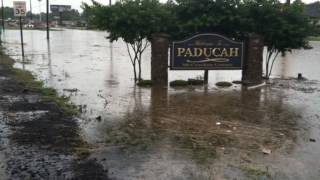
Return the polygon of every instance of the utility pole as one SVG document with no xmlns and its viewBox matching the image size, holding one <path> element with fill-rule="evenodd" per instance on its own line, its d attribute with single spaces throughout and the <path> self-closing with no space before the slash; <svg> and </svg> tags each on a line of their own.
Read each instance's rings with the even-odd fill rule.
<svg viewBox="0 0 320 180">
<path fill-rule="evenodd" d="M 49 21 L 49 0 L 47 0 L 46 3 L 46 11 L 47 25 L 47 40 L 51 39 L 50 38 L 50 34 L 49 30 L 50 32 Z"/>
<path fill-rule="evenodd" d="M 110 40 L 110 46 L 111 52 L 113 48 L 113 44 Z M 109 6 L 113 5 L 112 4 L 112 0 L 109 0 Z M 112 59 L 112 54 L 110 54 L 111 56 L 111 61 Z"/>
<path fill-rule="evenodd" d="M 30 19 L 33 20 L 32 7 L 32 0 L 30 0 Z"/>
<path fill-rule="evenodd" d="M 2 45 L 2 38 L 1 40 L 2 36 L 1 38 L 2 33 L 2 29 L 0 29 L 0 48 Z"/>
<path fill-rule="evenodd" d="M 37 0 L 39 1 L 39 16 L 40 24 L 42 22 L 41 9 L 41 0 Z"/>
<path fill-rule="evenodd" d="M 4 9 L 3 0 L 1 0 L 2 2 L 1 1 L 2 5 L 2 26 L 4 32 L 5 29 L 5 22 Z"/>
</svg>

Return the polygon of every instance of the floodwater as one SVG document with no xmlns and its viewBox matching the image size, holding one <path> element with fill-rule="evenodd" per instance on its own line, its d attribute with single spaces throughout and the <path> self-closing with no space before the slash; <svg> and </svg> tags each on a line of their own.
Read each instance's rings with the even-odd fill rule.
<svg viewBox="0 0 320 180">
<path fill-rule="evenodd" d="M 134 86 L 132 69 L 125 45 L 122 41 L 110 43 L 104 38 L 108 33 L 96 31 L 64 30 L 51 32 L 51 41 L 47 43 L 45 31 L 24 31 L 26 57 L 22 63 L 19 34 L 17 30 L 7 30 L 4 37 L 6 52 L 16 60 L 16 67 L 29 70 L 48 86 L 57 89 L 61 95 L 70 96 L 72 101 L 82 109 L 79 123 L 83 130 L 83 136 L 92 146 L 92 157 L 96 158 L 108 169 L 111 178 L 125 180 L 143 179 L 148 180 L 177 180 L 184 179 L 197 180 L 228 179 L 320 179 L 320 173 L 320 112 L 320 78 L 318 57 L 320 53 L 320 42 L 312 42 L 313 50 L 297 50 L 287 56 L 278 58 L 272 75 L 274 78 L 268 86 L 254 90 L 243 90 L 239 84 L 228 88 L 217 88 L 214 82 L 241 80 L 241 71 L 210 71 L 208 87 L 168 88 L 141 88 Z M 169 80 L 196 78 L 203 75 L 203 71 L 169 71 Z M 143 79 L 150 79 L 150 47 L 143 56 Z M 289 77 L 295 77 L 301 72 L 309 81 L 298 81 Z"/>
</svg>

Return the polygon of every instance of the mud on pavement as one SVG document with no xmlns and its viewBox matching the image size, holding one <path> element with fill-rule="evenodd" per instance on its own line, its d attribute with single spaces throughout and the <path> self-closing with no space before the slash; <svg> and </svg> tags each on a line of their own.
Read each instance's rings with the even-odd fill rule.
<svg viewBox="0 0 320 180">
<path fill-rule="evenodd" d="M 0 175 L 1 179 L 66 179 L 109 179 L 107 176 L 107 170 L 94 159 L 89 159 L 90 150 L 88 145 L 82 139 L 77 119 L 73 118 L 76 108 L 64 97 L 58 97 L 55 91 L 48 88 L 44 88 L 40 82 L 35 81 L 31 74 L 27 72 L 12 68 L 13 62 L 7 55 L 0 55 Z"/>
</svg>

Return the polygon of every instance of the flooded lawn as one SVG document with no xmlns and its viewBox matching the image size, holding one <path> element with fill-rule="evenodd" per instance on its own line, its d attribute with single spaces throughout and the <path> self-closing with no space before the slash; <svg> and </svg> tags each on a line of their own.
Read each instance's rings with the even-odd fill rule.
<svg viewBox="0 0 320 180">
<path fill-rule="evenodd" d="M 320 42 L 312 42 L 314 50 L 299 50 L 278 59 L 273 75 L 274 79 L 264 88 L 253 90 L 247 90 L 238 85 L 227 88 L 217 88 L 214 84 L 219 81 L 232 81 L 241 79 L 241 71 L 210 71 L 208 87 L 166 88 L 141 88 L 134 86 L 132 70 L 124 43 L 120 41 L 110 44 L 105 38 L 106 32 L 69 30 L 51 32 L 52 40 L 48 44 L 44 31 L 25 31 L 25 48 L 27 56 L 23 64 L 20 56 L 19 31 L 9 30 L 5 33 L 6 52 L 18 61 L 15 66 L 29 70 L 48 86 L 57 89 L 61 95 L 70 96 L 72 101 L 82 110 L 79 123 L 85 138 L 92 147 L 92 158 L 96 158 L 108 170 L 110 178 L 122 180 L 155 179 L 171 180 L 254 179 L 320 179 L 320 83 L 319 63 Z M 203 71 L 169 71 L 169 80 L 196 78 L 203 75 Z M 147 50 L 143 58 L 143 79 L 150 79 L 150 49 Z M 310 80 L 298 81 L 289 77 L 296 77 L 299 72 Z"/>
</svg>

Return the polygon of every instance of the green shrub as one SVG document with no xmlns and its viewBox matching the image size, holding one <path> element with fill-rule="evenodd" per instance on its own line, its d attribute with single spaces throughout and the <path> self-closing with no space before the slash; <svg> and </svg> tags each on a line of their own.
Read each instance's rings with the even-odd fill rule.
<svg viewBox="0 0 320 180">
<path fill-rule="evenodd" d="M 203 85 L 204 84 L 204 80 L 200 79 L 188 79 L 188 84 L 191 85 Z"/>
<path fill-rule="evenodd" d="M 138 86 L 143 87 L 148 87 L 153 85 L 153 82 L 150 80 L 140 80 L 137 84 Z"/>
<path fill-rule="evenodd" d="M 170 86 L 174 87 L 181 86 L 188 86 L 188 81 L 182 80 L 174 80 L 176 81 L 171 81 L 170 84 Z"/>
<path fill-rule="evenodd" d="M 228 87 L 232 86 L 232 83 L 224 81 L 220 82 L 218 82 L 217 81 L 216 86 L 223 87 Z"/>
<path fill-rule="evenodd" d="M 243 82 L 238 80 L 234 81 L 231 82 L 234 84 L 243 84 Z"/>
</svg>

